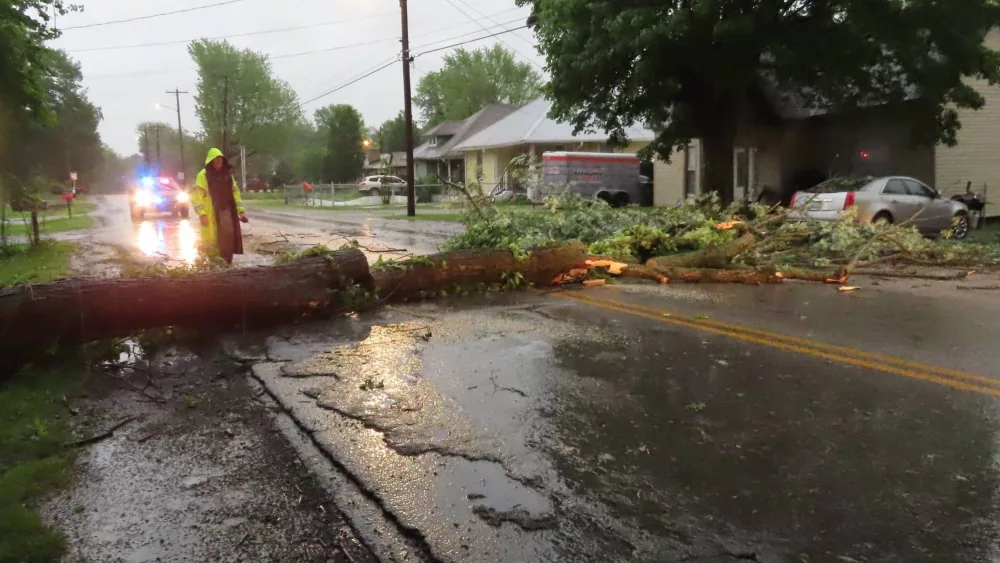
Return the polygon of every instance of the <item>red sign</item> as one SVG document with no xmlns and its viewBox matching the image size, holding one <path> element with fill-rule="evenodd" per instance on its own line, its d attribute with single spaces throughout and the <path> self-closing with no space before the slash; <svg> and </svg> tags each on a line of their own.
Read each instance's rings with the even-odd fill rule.
<svg viewBox="0 0 1000 563">
<path fill-rule="evenodd" d="M 303 187 L 306 191 L 311 192 L 313 191 L 313 187 L 307 182 L 303 181 L 302 183 Z"/>
<path fill-rule="evenodd" d="M 74 195 L 72 194 L 62 194 L 61 199 L 65 201 L 70 201 L 74 199 Z"/>
</svg>

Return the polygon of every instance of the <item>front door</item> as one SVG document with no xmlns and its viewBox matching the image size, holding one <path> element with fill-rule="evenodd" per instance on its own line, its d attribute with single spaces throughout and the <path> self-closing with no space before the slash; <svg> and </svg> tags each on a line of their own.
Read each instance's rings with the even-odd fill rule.
<svg viewBox="0 0 1000 563">
<path fill-rule="evenodd" d="M 755 182 L 756 170 L 756 148 L 752 147 L 736 147 L 734 150 L 733 169 L 734 187 L 734 201 L 743 201 L 749 199 L 752 195 Z"/>
</svg>

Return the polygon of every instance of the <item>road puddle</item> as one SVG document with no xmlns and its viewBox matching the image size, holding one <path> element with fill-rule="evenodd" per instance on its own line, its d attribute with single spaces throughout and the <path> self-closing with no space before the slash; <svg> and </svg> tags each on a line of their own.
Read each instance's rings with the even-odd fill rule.
<svg viewBox="0 0 1000 563">
<path fill-rule="evenodd" d="M 134 245 L 147 257 L 164 257 L 189 264 L 193 264 L 199 255 L 198 246 L 200 234 L 189 219 L 174 220 L 159 219 L 143 221 L 136 229 Z"/>
</svg>

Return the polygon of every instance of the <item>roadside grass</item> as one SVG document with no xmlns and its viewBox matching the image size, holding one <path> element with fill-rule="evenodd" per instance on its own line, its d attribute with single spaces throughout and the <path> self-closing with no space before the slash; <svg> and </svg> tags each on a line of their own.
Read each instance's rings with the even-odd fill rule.
<svg viewBox="0 0 1000 563">
<path fill-rule="evenodd" d="M 65 445 L 73 439 L 63 398 L 78 394 L 84 384 L 77 375 L 57 370 L 25 370 L 0 387 L 0 469 L 0 562 L 45 563 L 58 560 L 64 550 L 65 540 L 59 532 L 44 525 L 35 505 L 41 498 L 71 481 L 71 467 L 76 453 Z"/>
<path fill-rule="evenodd" d="M 284 193 L 281 189 L 276 191 L 264 192 L 246 192 L 240 195 L 244 201 L 250 201 L 271 200 L 275 199 L 284 200 Z"/>
<path fill-rule="evenodd" d="M 1000 243 L 1000 221 L 992 221 L 982 225 L 979 229 L 971 230 L 967 238 L 968 241 L 983 243 Z"/>
<path fill-rule="evenodd" d="M 0 288 L 27 283 L 40 283 L 54 280 L 66 276 L 69 269 L 70 258 L 76 247 L 74 243 L 47 240 L 43 240 L 36 248 L 25 244 L 10 245 L 6 247 L 0 248 Z"/>
<path fill-rule="evenodd" d="M 51 218 L 39 222 L 39 230 L 41 234 L 48 234 L 90 228 L 93 224 L 93 219 L 88 215 L 77 215 L 75 212 L 73 218 L 65 217 Z M 30 217 L 24 220 L 8 221 L 6 229 L 7 234 L 15 236 L 26 235 L 30 230 Z"/>
<path fill-rule="evenodd" d="M 302 209 L 317 211 L 331 211 L 335 212 L 346 211 L 366 211 L 370 212 L 387 211 L 398 211 L 407 209 L 405 205 L 352 206 L 321 206 L 309 205 L 301 203 L 285 203 L 283 199 L 256 199 L 243 202 L 250 208 L 256 207 L 273 208 Z M 442 209 L 440 204 L 428 204 L 417 204 L 417 208 L 432 209 Z"/>
<path fill-rule="evenodd" d="M 395 220 L 422 221 L 455 222 L 462 222 L 463 214 L 459 213 L 419 213 L 412 217 L 405 215 L 397 214 L 385 216 L 384 219 Z"/>
<path fill-rule="evenodd" d="M 279 200 L 283 201 L 286 193 L 282 190 L 268 192 L 246 192 L 242 194 L 242 198 L 246 201 L 253 201 L 257 202 L 262 201 Z M 345 189 L 343 190 L 336 190 L 333 195 L 333 201 L 349 201 L 363 197 L 358 189 Z M 316 199 L 327 199 L 324 197 L 320 197 Z"/>
<path fill-rule="evenodd" d="M 50 218 L 68 217 L 68 212 L 66 206 L 65 201 L 57 199 L 55 200 L 47 200 L 48 208 L 39 212 L 39 217 Z M 96 204 L 84 196 L 79 196 L 74 202 L 72 206 L 73 216 L 88 214 L 96 209 Z M 9 221 L 19 221 L 21 214 L 29 218 L 31 213 L 24 213 L 15 211 L 7 204 L 6 211 L 6 215 Z"/>
<path fill-rule="evenodd" d="M 39 212 L 39 229 L 42 234 L 70 231 L 90 228 L 93 224 L 93 219 L 88 215 L 96 208 L 96 204 L 86 199 L 81 199 L 74 202 L 72 209 L 74 214 L 70 218 L 64 202 L 60 200 L 50 201 L 48 209 Z M 9 206 L 6 210 L 6 234 L 14 236 L 22 236 L 30 232 L 30 213 L 12 211 Z"/>
</svg>

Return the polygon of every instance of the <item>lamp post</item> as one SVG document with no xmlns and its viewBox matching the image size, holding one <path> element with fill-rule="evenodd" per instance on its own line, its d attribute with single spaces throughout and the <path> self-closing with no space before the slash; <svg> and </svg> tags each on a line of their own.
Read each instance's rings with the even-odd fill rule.
<svg viewBox="0 0 1000 563">
<path fill-rule="evenodd" d="M 170 109 L 175 111 L 177 115 L 177 128 L 179 143 L 180 167 L 178 174 L 178 178 L 183 184 L 185 180 L 185 169 L 184 144 L 183 131 L 181 121 L 181 114 L 179 108 L 179 104 L 175 107 L 159 103 L 156 103 L 156 110 L 161 110 L 164 108 Z M 175 91 L 179 101 L 179 94 L 184 92 Z"/>
</svg>

